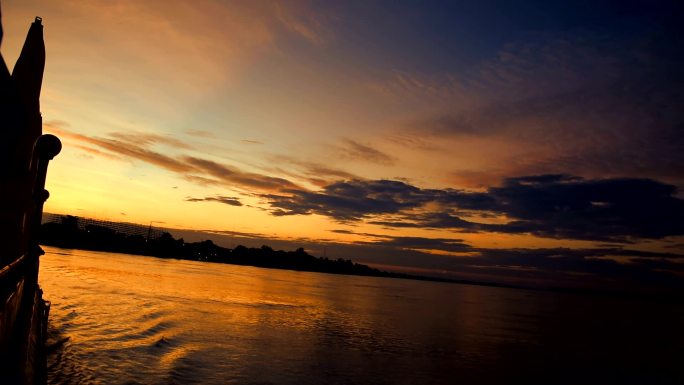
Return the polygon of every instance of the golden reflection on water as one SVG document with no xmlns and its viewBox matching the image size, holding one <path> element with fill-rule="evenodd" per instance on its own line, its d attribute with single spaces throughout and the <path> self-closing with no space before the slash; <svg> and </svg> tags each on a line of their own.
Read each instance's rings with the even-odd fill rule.
<svg viewBox="0 0 684 385">
<path fill-rule="evenodd" d="M 284 384 L 447 384 L 456 381 L 466 383 L 497 383 L 513 374 L 529 383 L 545 383 L 544 370 L 554 374 L 570 362 L 582 362 L 583 343 L 593 342 L 597 331 L 613 337 L 613 346 L 593 347 L 599 353 L 633 361 L 638 356 L 633 347 L 620 347 L 617 336 L 628 332 L 621 329 L 606 329 L 592 317 L 621 320 L 625 314 L 635 319 L 631 305 L 611 308 L 591 302 L 598 300 L 531 291 L 381 278 L 331 275 L 51 248 L 41 260 L 40 282 L 52 307 L 50 325 L 53 342 L 70 338 L 49 360 L 52 384 L 99 384 L 122 383 L 159 384 L 175 383 L 230 384 L 261 383 Z M 657 335 L 639 341 L 642 346 L 657 342 Z M 567 379 L 581 380 L 582 370 Z M 619 360 L 605 370 L 618 370 Z"/>
</svg>

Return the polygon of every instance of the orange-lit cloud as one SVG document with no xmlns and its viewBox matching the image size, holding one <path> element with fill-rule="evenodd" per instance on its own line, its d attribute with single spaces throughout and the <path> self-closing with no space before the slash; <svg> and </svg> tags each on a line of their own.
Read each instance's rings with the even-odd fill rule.
<svg viewBox="0 0 684 385">
<path fill-rule="evenodd" d="M 54 124 L 50 124 L 46 128 L 51 132 L 80 143 L 79 147 L 92 154 L 110 157 L 126 158 L 145 162 L 179 174 L 190 180 L 196 181 L 204 184 L 225 185 L 247 189 L 267 192 L 285 189 L 296 189 L 296 185 L 286 179 L 242 171 L 235 167 L 196 157 L 178 154 L 173 156 L 164 154 L 150 149 L 150 145 L 159 144 L 169 145 L 178 149 L 189 149 L 190 147 L 176 139 L 163 137 L 151 134 L 112 133 L 109 138 L 92 137 L 71 132 Z M 96 147 L 98 148 L 83 146 L 82 142 Z M 108 151 L 104 152 L 99 149 Z"/>
</svg>

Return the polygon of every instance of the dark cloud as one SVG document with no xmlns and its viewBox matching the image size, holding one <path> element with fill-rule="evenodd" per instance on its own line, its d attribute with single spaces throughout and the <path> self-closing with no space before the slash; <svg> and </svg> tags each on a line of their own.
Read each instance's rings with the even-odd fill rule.
<svg viewBox="0 0 684 385">
<path fill-rule="evenodd" d="M 372 233 L 359 232 L 345 229 L 334 229 L 328 231 L 339 234 L 355 235 L 359 235 L 367 237 L 376 238 L 387 238 L 384 236 Z"/>
<path fill-rule="evenodd" d="M 234 206 L 242 206 L 242 204 L 239 199 L 240 198 L 223 196 L 218 195 L 218 196 L 199 198 L 191 197 L 187 197 L 185 200 L 189 202 L 216 202 Z"/>
<path fill-rule="evenodd" d="M 385 180 L 366 181 L 356 180 L 333 183 L 316 192 L 292 189 L 287 195 L 263 195 L 272 208 L 275 215 L 316 214 L 327 216 L 339 221 L 354 221 L 365 220 L 370 223 L 390 227 L 410 227 L 452 229 L 461 231 L 530 234 L 550 238 L 607 241 L 624 243 L 639 238 L 657 239 L 684 234 L 684 200 L 674 197 L 677 191 L 674 186 L 647 179 L 587 179 L 565 175 L 542 175 L 506 179 L 501 186 L 489 188 L 486 192 L 471 192 L 449 189 L 421 189 L 404 182 Z M 462 218 L 459 212 L 485 216 L 498 216 L 508 218 L 506 223 L 484 223 Z"/>
<path fill-rule="evenodd" d="M 575 177 L 558 175 L 554 176 L 516 178 L 507 179 L 501 187 L 489 188 L 489 194 L 499 202 L 499 209 L 510 217 L 516 219 L 517 231 L 527 232 L 546 237 L 599 240 L 625 240 L 629 238 L 649 238 L 658 239 L 668 236 L 684 234 L 684 200 L 674 197 L 676 187 L 648 179 L 620 179 L 586 180 Z M 507 225 L 501 225 L 500 231 L 507 232 Z M 489 229 L 496 230 L 498 226 L 490 226 Z"/>
<path fill-rule="evenodd" d="M 672 261 L 672 258 L 682 258 L 684 255 L 670 254 L 659 255 L 655 253 L 647 257 L 641 257 L 638 251 L 614 249 L 582 249 L 553 248 L 549 249 L 485 249 L 480 251 L 480 255 L 469 260 L 460 260 L 462 270 L 477 267 L 484 269 L 498 268 L 499 273 L 519 275 L 534 279 L 541 279 L 553 277 L 560 283 L 564 281 L 576 284 L 601 283 L 613 286 L 621 282 L 622 287 L 633 287 L 666 286 L 684 288 L 684 282 L 680 275 L 684 269 L 684 265 Z M 623 261 L 616 260 L 614 256 L 631 257 Z M 451 266 L 452 270 L 458 266 Z"/>
<path fill-rule="evenodd" d="M 463 210 L 492 210 L 496 207 L 497 201 L 486 194 L 452 189 L 421 189 L 405 182 L 394 180 L 355 180 L 339 181 L 327 185 L 319 192 L 300 190 L 288 191 L 289 195 L 264 195 L 271 206 L 280 210 L 280 215 L 297 214 L 318 214 L 328 216 L 338 220 L 356 220 L 377 215 L 393 214 L 419 208 L 429 203 L 458 207 Z"/>
<path fill-rule="evenodd" d="M 383 247 L 389 247 L 405 249 L 430 250 L 438 250 L 448 252 L 458 252 L 473 251 L 473 248 L 460 239 L 435 238 L 413 237 L 402 236 L 400 237 L 387 237 L 384 239 L 366 242 L 357 242 L 357 243 Z"/>
<path fill-rule="evenodd" d="M 372 220 L 368 223 L 386 227 L 395 228 L 417 228 L 440 229 L 448 229 L 457 230 L 461 232 L 478 232 L 483 230 L 483 224 L 465 220 L 455 215 L 445 212 L 424 212 L 422 213 L 410 214 L 397 217 L 393 219 L 385 220 Z"/>
<path fill-rule="evenodd" d="M 557 248 L 530 249 L 526 248 L 501 249 L 475 248 L 458 239 L 407 237 L 397 237 L 378 235 L 378 241 L 359 242 L 356 244 L 376 246 L 378 252 L 386 248 L 390 250 L 407 250 L 418 254 L 423 250 L 434 250 L 446 253 L 459 252 L 466 252 L 468 256 L 460 257 L 430 254 L 414 255 L 415 260 L 410 265 L 445 271 L 451 274 L 478 275 L 484 274 L 502 280 L 514 280 L 523 278 L 529 282 L 546 281 L 553 285 L 598 283 L 613 285 L 620 281 L 623 288 L 634 285 L 665 286 L 684 288 L 682 276 L 684 265 L 678 261 L 684 259 L 684 254 L 625 249 L 620 247 L 583 249 Z"/>
<path fill-rule="evenodd" d="M 387 180 L 364 181 L 358 180 L 353 180 L 332 183 L 326 186 L 319 192 L 296 190 L 289 191 L 290 195 L 262 195 L 275 210 L 274 215 L 315 214 L 327 216 L 341 221 L 356 220 L 374 215 L 397 213 L 401 211 L 419 207 L 433 199 L 428 192 L 402 182 Z"/>
<path fill-rule="evenodd" d="M 433 238 L 402 236 L 396 236 L 359 232 L 343 229 L 335 229 L 330 231 L 338 234 L 359 235 L 365 237 L 374 238 L 370 241 L 356 241 L 355 244 L 363 244 L 384 247 L 408 249 L 439 250 L 449 252 L 457 252 L 470 251 L 475 250 L 461 239 L 445 238 Z"/>
<path fill-rule="evenodd" d="M 203 233 L 219 234 L 224 235 L 237 237 L 244 238 L 252 238 L 260 240 L 260 242 L 264 242 L 265 239 L 269 239 L 269 235 L 258 233 L 244 232 L 228 230 L 204 230 Z"/>
</svg>

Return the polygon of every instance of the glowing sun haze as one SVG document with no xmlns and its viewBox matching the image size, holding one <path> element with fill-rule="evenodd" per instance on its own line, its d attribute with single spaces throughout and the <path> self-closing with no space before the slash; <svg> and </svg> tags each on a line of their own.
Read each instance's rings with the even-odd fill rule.
<svg viewBox="0 0 684 385">
<path fill-rule="evenodd" d="M 626 281 L 647 284 L 657 281 L 681 285 L 684 220 L 684 150 L 682 88 L 681 6 L 673 2 L 633 2 L 607 1 L 558 3 L 545 1 L 374 2 L 262 1 L 3 1 L 3 55 L 11 68 L 34 15 L 43 16 L 47 60 L 41 100 L 44 131 L 60 136 L 65 148 L 49 169 L 47 211 L 188 229 L 238 233 L 268 243 L 287 241 L 319 252 L 325 244 L 329 254 L 374 264 L 459 277 L 512 281 Z"/>
</svg>

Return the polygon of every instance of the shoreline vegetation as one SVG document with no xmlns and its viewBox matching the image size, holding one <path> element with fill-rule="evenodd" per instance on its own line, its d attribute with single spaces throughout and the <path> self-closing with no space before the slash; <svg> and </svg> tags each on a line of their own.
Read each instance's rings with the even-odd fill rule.
<svg viewBox="0 0 684 385">
<path fill-rule="evenodd" d="M 76 249 L 158 257 L 156 258 L 187 260 L 308 272 L 348 275 L 380 277 L 507 288 L 599 295 L 667 300 L 669 298 L 681 299 L 684 293 L 671 293 L 609 289 L 558 287 L 539 287 L 445 278 L 384 271 L 346 259 L 331 259 L 310 255 L 301 247 L 293 251 L 276 250 L 266 245 L 256 248 L 250 248 L 240 245 L 232 249 L 217 245 L 211 240 L 196 242 L 185 242 L 183 238 L 175 239 L 170 233 L 133 224 L 95 220 L 68 215 L 47 214 L 43 216 L 49 220 L 42 224 L 39 236 L 41 245 L 70 249 Z M 131 227 L 137 231 L 131 232 Z"/>
<path fill-rule="evenodd" d="M 250 248 L 240 245 L 232 249 L 217 245 L 211 240 L 196 242 L 185 242 L 183 238 L 175 239 L 169 232 L 162 232 L 154 236 L 139 234 L 128 234 L 105 225 L 79 223 L 80 217 L 65 215 L 58 221 L 43 223 L 40 232 L 40 244 L 54 247 L 130 254 L 165 258 L 219 263 L 277 269 L 335 274 L 394 278 L 512 288 L 525 288 L 512 285 L 424 276 L 384 271 L 346 259 L 329 259 L 325 257 L 316 257 L 309 254 L 301 247 L 293 251 L 275 250 L 266 245 L 256 248 Z"/>
</svg>

